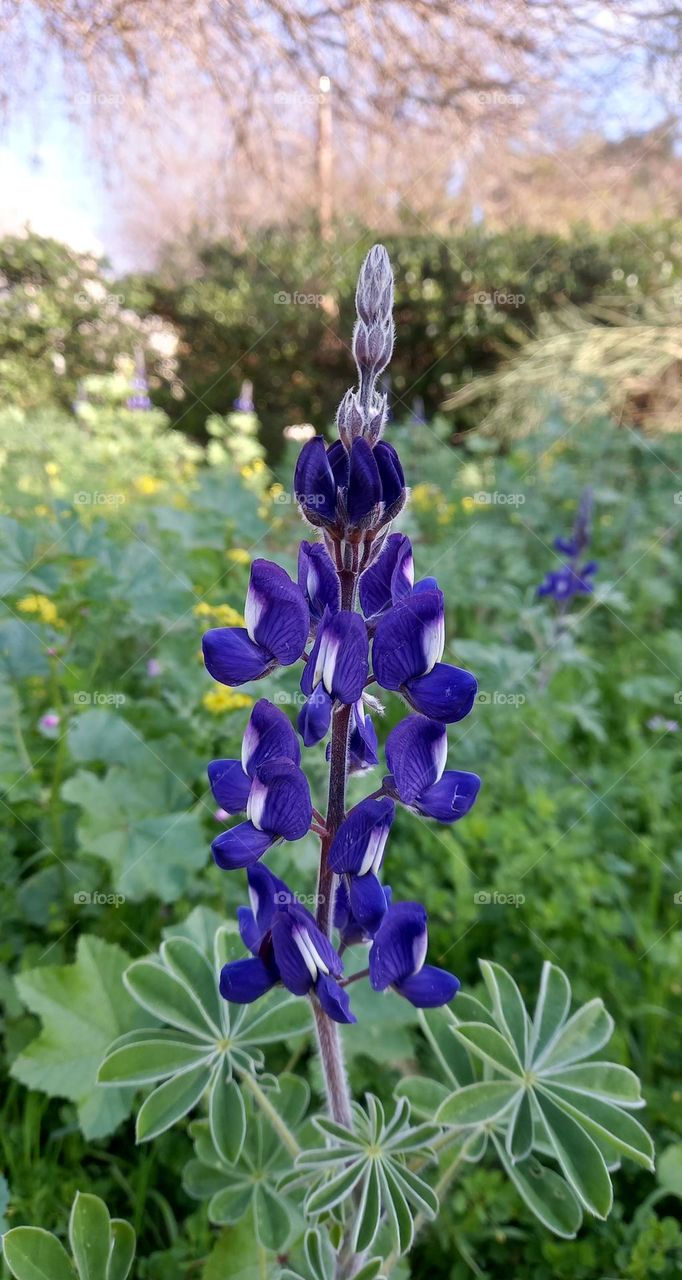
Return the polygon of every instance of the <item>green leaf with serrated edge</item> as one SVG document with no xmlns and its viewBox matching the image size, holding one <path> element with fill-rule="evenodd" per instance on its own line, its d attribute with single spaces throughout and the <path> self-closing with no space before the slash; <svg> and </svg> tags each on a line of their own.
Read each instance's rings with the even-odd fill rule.
<svg viewBox="0 0 682 1280">
<path fill-rule="evenodd" d="M 4 1258 L 15 1280 L 76 1280 L 76 1273 L 64 1248 L 58 1239 L 49 1232 L 33 1227 L 17 1227 L 6 1233 L 2 1238 Z"/>
<path fill-rule="evenodd" d="M 439 1209 L 439 1203 L 437 1195 L 429 1185 L 406 1165 L 400 1165 L 395 1161 L 390 1164 L 393 1174 L 400 1184 L 405 1195 L 427 1218 L 432 1219 L 437 1216 Z"/>
<path fill-rule="evenodd" d="M 362 1253 L 370 1247 L 374 1240 L 378 1231 L 381 1217 L 381 1193 L 377 1162 L 373 1161 L 370 1166 L 368 1174 L 363 1183 L 361 1200 L 355 1212 L 355 1227 L 353 1239 L 353 1250 L 357 1253 Z"/>
<path fill-rule="evenodd" d="M 531 1043 L 531 1060 L 536 1059 L 553 1039 L 564 1022 L 569 1012 L 571 999 L 571 988 L 568 979 L 561 969 L 546 960 L 543 965 L 537 1002 L 532 1022 Z"/>
<path fill-rule="evenodd" d="M 348 1196 L 363 1176 L 366 1170 L 366 1161 L 357 1159 L 349 1166 L 327 1181 L 308 1196 L 306 1202 L 306 1212 L 310 1215 L 327 1212 Z"/>
<path fill-rule="evenodd" d="M 108 1266 L 106 1280 L 126 1280 L 130 1273 L 135 1256 L 136 1246 L 136 1235 L 132 1226 L 126 1221 L 119 1219 L 111 1219 L 111 1251 Z"/>
<path fill-rule="evenodd" d="M 286 1039 L 312 1031 L 311 1011 L 308 1001 L 300 997 L 283 996 L 277 991 L 268 1001 L 248 1009 L 235 1037 L 238 1042 L 252 1042 L 258 1044 L 278 1043 Z"/>
<path fill-rule="evenodd" d="M 522 1067 L 515 1052 L 509 1042 L 498 1030 L 483 1023 L 466 1023 L 453 1029 L 453 1035 L 461 1041 L 476 1056 L 500 1072 L 515 1077 L 521 1077 Z"/>
<path fill-rule="evenodd" d="M 239 1158 L 246 1135 L 246 1110 L 241 1091 L 236 1081 L 226 1081 L 224 1069 L 221 1065 L 215 1075 L 210 1094 L 209 1113 L 210 1131 L 215 1148 L 227 1164 L 235 1164 Z"/>
<path fill-rule="evenodd" d="M 382 1190 L 382 1197 L 389 1224 L 392 1228 L 396 1247 L 401 1254 L 408 1252 L 411 1247 L 414 1236 L 414 1227 L 412 1213 L 402 1190 L 398 1185 L 388 1164 L 382 1163 L 378 1167 Z"/>
<path fill-rule="evenodd" d="M 561 1085 L 544 1082 L 541 1090 L 550 1092 L 554 1101 L 600 1141 L 600 1147 L 612 1148 L 614 1155 L 624 1155 L 651 1171 L 654 1169 L 654 1146 L 649 1134 L 635 1118 L 612 1103 L 599 1099 L 562 1090 Z"/>
<path fill-rule="evenodd" d="M 163 1040 L 148 1042 L 141 1041 L 123 1047 L 107 1055 L 99 1070 L 97 1079 L 99 1084 L 114 1084 L 139 1085 L 160 1080 L 194 1068 L 213 1054 L 213 1047 L 205 1043 Z"/>
<path fill-rule="evenodd" d="M 308 1265 L 316 1280 L 333 1280 L 335 1273 L 335 1254 L 328 1237 L 326 1233 L 316 1228 L 307 1231 L 304 1240 L 304 1250 Z"/>
<path fill-rule="evenodd" d="M 484 1081 L 467 1086 L 453 1094 L 440 1108 L 436 1117 L 439 1124 L 456 1127 L 472 1127 L 484 1124 L 488 1124 L 502 1116 L 511 1106 L 520 1091 L 520 1085 L 511 1081 Z"/>
<path fill-rule="evenodd" d="M 219 1035 L 208 1021 L 184 984 L 156 961 L 145 959 L 136 960 L 126 971 L 124 981 L 126 988 L 137 1002 L 159 1019 L 189 1033 L 214 1042 Z"/>
<path fill-rule="evenodd" d="M 413 1116 L 419 1118 L 432 1117 L 445 1100 L 450 1096 L 451 1090 L 445 1085 L 437 1081 L 415 1076 L 403 1078 L 398 1084 L 395 1091 L 397 1096 L 408 1098 Z"/>
<path fill-rule="evenodd" d="M 479 963 L 490 998 L 498 1027 L 506 1033 L 514 1044 L 521 1063 L 525 1064 L 528 1046 L 529 1020 L 521 994 L 516 983 L 509 973 L 499 964 L 482 960 Z"/>
<path fill-rule="evenodd" d="M 265 1248 L 278 1252 L 284 1248 L 291 1233 L 291 1219 L 285 1202 L 265 1183 L 257 1183 L 254 1188 L 253 1205 L 253 1215 L 256 1236 Z"/>
<path fill-rule="evenodd" d="M 550 1087 L 559 1084 L 565 1088 L 616 1103 L 620 1108 L 637 1109 L 645 1105 L 644 1100 L 641 1096 L 641 1085 L 637 1076 L 627 1067 L 613 1063 L 591 1061 L 564 1068 L 559 1068 L 552 1072 L 543 1072 L 542 1079 Z"/>
<path fill-rule="evenodd" d="M 211 1078 L 211 1069 L 201 1066 L 180 1076 L 173 1077 L 154 1090 L 144 1101 L 137 1116 L 136 1129 L 136 1137 L 138 1142 L 148 1141 L 168 1129 L 195 1106 L 207 1088 Z"/>
<path fill-rule="evenodd" d="M 160 953 L 166 967 L 188 987 L 203 1010 L 208 1020 L 220 1034 L 222 1021 L 222 999 L 219 992 L 218 979 L 207 959 L 198 946 L 187 938 L 176 937 L 168 939 L 161 944 Z"/>
<path fill-rule="evenodd" d="M 530 1096 L 528 1090 L 524 1090 L 515 1107 L 509 1123 L 506 1140 L 507 1153 L 514 1162 L 525 1159 L 530 1153 L 533 1143 L 533 1120 Z"/>
<path fill-rule="evenodd" d="M 536 1096 L 555 1155 L 565 1177 L 584 1206 L 597 1217 L 604 1219 L 610 1211 L 613 1197 L 609 1174 L 599 1148 L 578 1122 L 568 1115 L 543 1091 L 537 1091 Z"/>
<path fill-rule="evenodd" d="M 110 1249 L 110 1217 L 106 1204 L 94 1195 L 77 1193 L 73 1202 L 69 1225 L 69 1240 L 72 1254 L 81 1280 L 106 1280 L 106 1275 Z"/>
<path fill-rule="evenodd" d="M 238 1223 L 247 1211 L 251 1203 L 253 1195 L 253 1182 L 249 1181 L 238 1185 L 223 1187 L 211 1197 L 208 1207 L 208 1213 L 209 1221 L 216 1225 L 232 1225 Z"/>
<path fill-rule="evenodd" d="M 582 1225 L 582 1211 L 580 1203 L 568 1183 L 555 1171 L 544 1166 L 533 1156 L 522 1162 L 513 1164 L 507 1155 L 501 1142 L 493 1134 L 493 1141 L 502 1166 L 526 1205 L 544 1226 L 561 1238 L 573 1239 Z"/>
<path fill-rule="evenodd" d="M 581 1059 L 593 1056 L 610 1038 L 613 1031 L 613 1020 L 606 1010 L 600 998 L 596 998 L 578 1009 L 568 1020 L 542 1053 L 534 1059 L 534 1068 L 540 1068 L 544 1071 L 561 1066 L 568 1066 Z"/>
</svg>

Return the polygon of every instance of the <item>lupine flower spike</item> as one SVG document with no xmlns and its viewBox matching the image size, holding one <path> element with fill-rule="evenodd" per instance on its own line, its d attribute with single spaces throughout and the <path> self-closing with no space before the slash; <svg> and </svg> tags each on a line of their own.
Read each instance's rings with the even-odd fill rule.
<svg viewBox="0 0 682 1280">
<path fill-rule="evenodd" d="M 599 567 L 596 561 L 580 563 L 590 544 L 593 501 L 592 490 L 588 487 L 582 493 L 577 512 L 572 536 L 567 539 L 559 537 L 554 540 L 554 547 L 566 560 L 559 569 L 549 571 L 537 591 L 538 596 L 552 598 L 563 611 L 575 595 L 587 595 L 593 593 L 594 585 L 592 580 Z"/>
<path fill-rule="evenodd" d="M 359 382 L 344 395 L 337 414 L 338 437 L 330 444 L 321 434 L 304 442 L 295 470 L 294 493 L 311 535 L 300 543 L 296 583 L 279 566 L 261 558 L 253 563 L 245 608 L 245 625 L 208 631 L 203 644 L 207 671 L 217 680 L 232 687 L 257 681 L 281 666 L 305 662 L 300 683 L 305 698 L 295 728 L 282 710 L 263 698 L 255 704 L 245 733 L 241 760 L 218 759 L 209 766 L 210 787 L 221 814 L 244 816 L 213 840 L 213 854 L 220 868 L 246 868 L 251 906 L 239 909 L 239 928 L 248 956 L 224 966 L 219 986 L 225 1000 L 249 1004 L 277 985 L 312 1002 L 332 1115 L 339 1124 L 353 1125 L 334 1022 L 353 1023 L 342 955 L 350 946 L 369 945 L 368 980 L 377 994 L 391 989 L 420 1008 L 450 1002 L 460 985 L 452 974 L 427 964 L 427 913 L 419 903 L 397 901 L 382 877 L 390 859 L 390 836 L 397 804 L 425 818 L 450 824 L 463 818 L 475 802 L 481 782 L 475 774 L 447 768 L 447 725 L 465 718 L 473 706 L 477 687 L 473 674 L 446 661 L 445 599 L 434 578 L 416 579 L 410 539 L 390 528 L 408 496 L 396 448 L 382 438 L 387 419 L 386 395 L 380 388 L 393 350 L 393 277 L 385 248 L 375 245 L 365 261 L 358 281 L 353 349 Z M 299 840 L 311 829 L 322 838 L 315 917 L 262 859 L 276 861 L 278 844 Z M 379 765 L 380 754 L 374 718 L 384 710 L 369 684 L 399 695 L 412 710 L 387 736 L 387 770 L 379 787 L 347 811 L 345 793 L 349 772 L 363 774 Z M 301 763 L 300 739 L 309 748 L 328 738 L 325 750 L 330 770 L 327 816 L 315 811 Z"/>
</svg>

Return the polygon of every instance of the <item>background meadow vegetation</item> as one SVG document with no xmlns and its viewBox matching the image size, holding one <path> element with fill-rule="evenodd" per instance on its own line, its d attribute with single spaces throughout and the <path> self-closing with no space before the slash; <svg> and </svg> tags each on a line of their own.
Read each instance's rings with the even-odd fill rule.
<svg viewBox="0 0 682 1280">
<path fill-rule="evenodd" d="M 136 1091 L 98 1086 L 96 1072 L 110 1041 L 139 1025 L 139 1011 L 121 983 L 123 968 L 178 932 L 206 945 L 219 921 L 234 920 L 242 882 L 215 869 L 208 848 L 223 820 L 207 790 L 206 761 L 238 754 L 246 710 L 263 691 L 294 718 L 300 697 L 291 671 L 233 692 L 210 682 L 199 656 L 202 630 L 240 621 L 252 556 L 272 556 L 292 573 L 300 523 L 289 494 L 293 463 L 305 423 L 329 430 L 335 405 L 350 380 L 353 282 L 371 236 L 354 226 L 329 271 L 328 251 L 312 233 L 265 231 L 243 246 L 206 242 L 191 274 L 169 254 L 156 273 L 116 279 L 100 262 L 39 236 L 7 237 L 0 244 L 0 956 L 2 1059 L 0 1228 L 29 1222 L 63 1234 L 74 1192 L 91 1190 L 138 1230 L 138 1280 L 262 1280 L 268 1273 L 248 1214 L 238 1226 L 216 1226 L 186 1172 L 194 1148 L 188 1119 L 146 1146 L 133 1144 Z M 481 691 L 473 715 L 450 732 L 450 761 L 484 779 L 479 802 L 462 824 L 441 829 L 398 813 L 385 872 L 398 897 L 423 899 L 430 915 L 432 959 L 453 969 L 471 994 L 480 987 L 479 955 L 503 963 L 531 1002 L 545 958 L 567 971 L 579 1002 L 601 995 L 617 1024 L 612 1056 L 641 1075 L 659 1160 L 654 1177 L 626 1161 L 615 1177 L 616 1205 L 609 1221 L 586 1223 L 575 1241 L 561 1241 L 538 1226 L 503 1173 L 487 1162 L 463 1172 L 439 1219 L 394 1274 L 443 1280 L 521 1275 L 553 1280 L 673 1278 L 682 1267 L 682 848 L 677 807 L 682 769 L 682 563 L 682 435 L 679 431 L 682 226 L 667 221 L 632 234 L 578 230 L 566 236 L 471 231 L 447 241 L 425 235 L 389 237 L 397 294 L 390 428 L 413 492 L 402 526 L 414 542 L 417 576 L 436 575 L 449 605 L 447 657 L 475 671 Z M 353 1000 L 361 1022 L 343 1031 L 353 1090 L 388 1097 L 397 1080 L 428 1065 L 428 1050 L 412 1006 L 390 993 L 363 1019 L 364 983 Z M 536 587 L 559 560 L 552 541 L 568 535 L 585 485 L 593 487 L 596 588 L 560 618 Z M 268 1049 L 272 1069 L 293 1068 L 320 1093 L 311 1039 L 297 1037 Z M 314 886 L 316 851 L 313 837 L 278 853 L 277 873 Z M 147 371 L 153 408 L 135 407 L 135 362 Z M 323 800 L 323 746 L 309 756 L 315 803 Z M 255 410 L 234 406 L 244 380 L 253 382 Z M 385 727 L 401 714 L 390 699 Z"/>
</svg>

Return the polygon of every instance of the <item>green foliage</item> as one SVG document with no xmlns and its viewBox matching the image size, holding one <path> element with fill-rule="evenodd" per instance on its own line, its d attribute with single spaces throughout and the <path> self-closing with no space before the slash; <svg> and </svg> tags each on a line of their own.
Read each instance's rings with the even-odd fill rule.
<svg viewBox="0 0 682 1280">
<path fill-rule="evenodd" d="M 77 1193 L 73 1203 L 69 1226 L 69 1240 L 73 1263 L 57 1237 L 42 1229 L 30 1226 L 13 1228 L 2 1237 L 4 1258 L 15 1280 L 77 1280 L 128 1280 L 135 1256 L 135 1232 L 125 1220 L 111 1219 L 106 1204 L 95 1195 Z"/>
</svg>

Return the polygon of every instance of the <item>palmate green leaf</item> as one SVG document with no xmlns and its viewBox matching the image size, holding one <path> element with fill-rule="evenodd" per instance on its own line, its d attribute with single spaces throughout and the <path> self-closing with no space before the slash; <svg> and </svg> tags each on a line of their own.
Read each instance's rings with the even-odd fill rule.
<svg viewBox="0 0 682 1280">
<path fill-rule="evenodd" d="M 397 1097 L 404 1097 L 409 1101 L 412 1114 L 419 1118 L 430 1119 L 435 1115 L 442 1104 L 450 1095 L 450 1091 L 447 1086 L 439 1082 L 423 1077 L 413 1076 L 404 1078 L 398 1082 L 395 1092 Z"/>
<path fill-rule="evenodd" d="M 521 1071 L 521 1063 L 514 1049 L 507 1038 L 499 1031 L 483 1023 L 467 1023 L 453 1028 L 453 1035 L 479 1058 L 500 1072 L 518 1078 Z"/>
<path fill-rule="evenodd" d="M 507 1111 L 521 1094 L 522 1089 L 521 1082 L 506 1081 L 483 1081 L 467 1086 L 451 1095 L 441 1106 L 436 1115 L 438 1122 L 444 1125 L 458 1128 L 475 1127 L 489 1124 Z"/>
<path fill-rule="evenodd" d="M 384 1210 L 387 1216 L 389 1229 L 392 1235 L 394 1247 L 401 1254 L 407 1253 L 411 1247 L 414 1239 L 414 1227 L 413 1216 L 405 1196 L 393 1174 L 390 1163 L 383 1161 L 379 1167 L 379 1174 Z"/>
<path fill-rule="evenodd" d="M 252 1202 L 254 1190 L 252 1183 L 237 1182 L 231 1186 L 223 1186 L 211 1196 L 208 1208 L 208 1216 L 210 1221 L 216 1225 L 231 1225 L 239 1222 L 247 1212 Z"/>
<path fill-rule="evenodd" d="M 507 1037 L 514 1046 L 520 1062 L 526 1062 L 530 1025 L 530 1021 L 519 988 L 514 980 L 501 965 L 481 960 L 480 967 L 490 998 L 498 1027 L 507 1033 Z"/>
<path fill-rule="evenodd" d="M 580 1008 L 562 1027 L 539 1055 L 534 1058 L 534 1065 L 544 1071 L 570 1065 L 597 1052 L 607 1043 L 613 1032 L 613 1020 L 607 1012 L 601 999 L 595 999 Z"/>
<path fill-rule="evenodd" d="M 168 970 L 181 982 L 186 986 L 200 1007 L 204 1016 L 208 1015 L 211 1028 L 219 1031 L 222 1025 L 222 1003 L 215 974 L 205 955 L 198 946 L 188 938 L 174 937 L 163 942 L 160 949 L 161 959 Z"/>
<path fill-rule="evenodd" d="M 131 1225 L 121 1219 L 111 1219 L 111 1250 L 107 1274 L 107 1280 L 128 1280 L 134 1259 L 136 1247 L 136 1239 L 135 1232 Z"/>
<path fill-rule="evenodd" d="M 38 1037 L 24 1049 L 11 1068 L 11 1074 L 25 1085 L 53 1096 L 67 1098 L 77 1104 L 80 1127 L 87 1138 L 108 1136 L 130 1112 L 133 1098 L 131 1089 L 105 1088 L 97 1083 L 97 1071 L 108 1045 L 115 1039 L 142 1026 L 145 1017 L 125 989 L 121 978 L 131 959 L 120 947 L 90 935 L 81 935 L 78 941 L 74 963 L 61 966 L 46 966 L 19 974 L 15 981 L 21 999 L 26 1007 L 41 1018 L 42 1029 Z"/>
<path fill-rule="evenodd" d="M 284 1247 L 291 1233 L 291 1219 L 286 1200 L 264 1182 L 254 1186 L 252 1208 L 255 1234 L 262 1246 L 274 1252 Z"/>
<path fill-rule="evenodd" d="M 546 962 L 542 970 L 539 991 L 533 1021 L 533 1029 L 531 1035 L 531 1051 L 533 1059 L 537 1059 L 544 1051 L 566 1019 L 570 1008 L 571 996 L 571 988 L 567 977 L 558 967 Z"/>
<path fill-rule="evenodd" d="M 69 1225 L 69 1240 L 72 1254 L 81 1280 L 107 1280 L 107 1276 L 111 1239 L 110 1219 L 108 1209 L 102 1200 L 92 1195 L 77 1193 L 72 1206 Z"/>
<path fill-rule="evenodd" d="M 533 1156 L 515 1163 L 510 1160 L 501 1142 L 494 1136 L 493 1141 L 500 1162 L 526 1204 L 544 1226 L 560 1237 L 573 1239 L 582 1225 L 582 1212 L 580 1203 L 568 1184 L 559 1174 L 543 1165 Z"/>
<path fill-rule="evenodd" d="M 621 1108 L 637 1109 L 643 1107 L 645 1103 L 641 1095 L 641 1086 L 636 1074 L 621 1064 L 591 1061 L 557 1069 L 556 1073 L 551 1070 L 543 1072 L 543 1077 L 549 1088 L 554 1078 L 560 1084 L 562 1091 L 569 1090 L 585 1095 L 616 1103 Z"/>
<path fill-rule="evenodd" d="M 581 1125 L 551 1100 L 547 1093 L 541 1092 L 536 1096 L 553 1149 L 564 1176 L 585 1208 L 599 1218 L 606 1218 L 611 1209 L 613 1197 L 612 1188 L 605 1162 L 598 1147 Z"/>
<path fill-rule="evenodd" d="M 353 1238 L 353 1248 L 355 1252 L 363 1253 L 370 1248 L 375 1239 L 378 1232 L 381 1219 L 381 1187 L 378 1167 L 376 1163 L 371 1167 L 363 1185 L 362 1196 L 357 1209 L 356 1227 Z"/>
<path fill-rule="evenodd" d="M 54 1235 L 41 1229 L 33 1227 L 17 1227 L 6 1233 L 2 1238 L 4 1258 L 15 1280 L 76 1280 L 76 1272 L 64 1248 Z"/>
<path fill-rule="evenodd" d="M 614 1156 L 625 1155 L 653 1173 L 654 1167 L 654 1149 L 652 1140 L 646 1131 L 633 1116 L 612 1103 L 597 1098 L 567 1090 L 558 1085 L 551 1089 L 545 1085 L 543 1091 L 569 1115 L 575 1119 L 599 1142 L 600 1148 L 612 1148 Z"/>
<path fill-rule="evenodd" d="M 506 1149 L 513 1162 L 524 1160 L 529 1154 L 533 1145 L 533 1119 L 530 1090 L 524 1090 L 516 1103 L 508 1124 L 506 1140 Z"/>
<path fill-rule="evenodd" d="M 213 1040 L 221 1035 L 221 1027 L 212 1022 L 210 1012 L 203 1009 L 198 996 L 187 985 L 161 963 L 147 958 L 135 961 L 126 971 L 124 978 L 125 986 L 137 1003 L 160 1020 L 187 1032 L 208 1040 Z"/>
<path fill-rule="evenodd" d="M 246 1134 L 246 1110 L 241 1091 L 236 1082 L 225 1079 L 223 1070 L 219 1068 L 215 1073 L 209 1101 L 209 1121 L 212 1140 L 217 1151 L 227 1164 L 236 1164 L 242 1149 Z"/>
<path fill-rule="evenodd" d="M 189 1040 L 164 1040 L 140 1040 L 117 1049 L 110 1053 L 100 1067 L 98 1079 L 101 1084 L 124 1083 L 131 1085 L 140 1085 L 164 1079 L 173 1074 L 179 1074 L 196 1067 L 201 1063 L 208 1060 L 213 1052 L 213 1046 L 198 1044 Z"/>
</svg>

